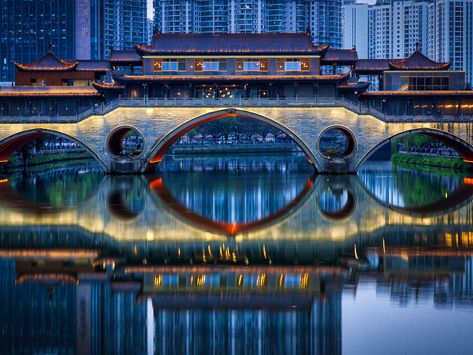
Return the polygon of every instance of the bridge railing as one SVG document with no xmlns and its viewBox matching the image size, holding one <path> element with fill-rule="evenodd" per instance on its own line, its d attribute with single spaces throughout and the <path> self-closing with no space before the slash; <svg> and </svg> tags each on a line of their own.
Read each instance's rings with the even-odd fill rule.
<svg viewBox="0 0 473 355">
<path fill-rule="evenodd" d="M 388 114 L 374 107 L 368 103 L 360 102 L 356 103 L 345 98 L 330 97 L 300 98 L 235 98 L 231 99 L 227 98 L 175 98 L 171 99 L 157 98 L 124 98 L 120 97 L 108 103 L 97 104 L 79 113 L 75 114 L 64 115 L 60 114 L 47 116 L 43 115 L 13 116 L 4 116 L 0 115 L 0 121 L 5 123 L 12 122 L 45 123 L 63 123 L 78 122 L 91 116 L 96 115 L 104 115 L 119 107 L 343 107 L 361 115 L 372 115 L 386 122 L 402 122 L 406 121 L 413 122 L 424 122 L 433 120 L 444 122 L 449 122 L 461 120 L 473 121 L 473 115 L 438 115 Z"/>
</svg>

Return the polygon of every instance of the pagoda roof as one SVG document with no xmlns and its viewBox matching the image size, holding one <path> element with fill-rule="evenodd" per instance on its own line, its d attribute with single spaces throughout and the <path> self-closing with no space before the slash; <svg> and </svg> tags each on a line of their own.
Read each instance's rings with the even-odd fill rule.
<svg viewBox="0 0 473 355">
<path fill-rule="evenodd" d="M 142 59 L 141 58 L 137 53 L 136 50 L 112 50 L 110 56 L 109 60 L 110 62 L 115 64 L 126 63 L 141 63 Z"/>
<path fill-rule="evenodd" d="M 329 46 L 325 45 L 317 46 L 313 44 L 312 37 L 309 31 L 305 33 L 267 34 L 189 34 L 154 34 L 151 45 L 134 45 L 139 55 L 160 55 L 193 54 L 203 55 L 208 54 L 233 55 L 270 54 L 307 54 L 324 55 Z"/>
<path fill-rule="evenodd" d="M 340 91 L 365 91 L 369 88 L 370 84 L 370 82 L 366 81 L 360 81 L 356 82 L 342 82 L 338 84 L 337 89 Z"/>
<path fill-rule="evenodd" d="M 412 55 L 405 59 L 397 61 L 390 61 L 389 64 L 391 70 L 447 70 L 451 66 L 451 62 L 442 63 L 438 62 L 432 60 L 426 56 L 417 48 L 415 52 Z"/>
<path fill-rule="evenodd" d="M 377 74 L 381 73 L 390 69 L 390 59 L 359 59 L 355 65 L 355 72 L 368 75 L 373 74 Z"/>
<path fill-rule="evenodd" d="M 113 78 L 120 82 L 159 82 L 163 83 L 172 82 L 228 82 L 275 81 L 302 81 L 325 82 L 342 82 L 348 80 L 350 73 L 330 75 L 137 75 L 113 73 Z"/>
<path fill-rule="evenodd" d="M 20 71 L 68 71 L 75 70 L 78 64 L 78 61 L 72 61 L 62 60 L 57 57 L 50 49 L 48 53 L 39 59 L 28 64 L 15 63 L 16 68 Z"/>
<path fill-rule="evenodd" d="M 436 91 L 368 91 L 361 96 L 366 98 L 387 97 L 398 97 L 402 98 L 407 97 L 453 97 L 473 97 L 473 91 L 469 90 L 448 90 L 440 91 L 434 90 Z"/>
<path fill-rule="evenodd" d="M 75 96 L 91 97 L 100 96 L 96 89 L 92 87 L 70 86 L 10 86 L 6 87 L 0 87 L 0 97 L 77 97 Z"/>
<path fill-rule="evenodd" d="M 99 82 L 95 81 L 93 82 L 92 83 L 93 87 L 97 89 L 98 90 L 120 91 L 124 90 L 126 86 L 122 85 L 121 85 L 115 82 L 116 83 Z"/>
<path fill-rule="evenodd" d="M 356 49 L 328 49 L 327 51 L 321 60 L 322 64 L 342 64 L 349 65 L 354 64 L 358 61 L 358 57 Z"/>
</svg>

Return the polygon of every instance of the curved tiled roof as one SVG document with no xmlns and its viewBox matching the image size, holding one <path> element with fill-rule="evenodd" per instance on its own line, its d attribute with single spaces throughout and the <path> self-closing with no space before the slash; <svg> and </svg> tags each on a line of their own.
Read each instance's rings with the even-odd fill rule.
<svg viewBox="0 0 473 355">
<path fill-rule="evenodd" d="M 390 60 L 388 59 L 359 59 L 356 64 L 355 67 L 355 71 L 361 74 L 373 74 L 382 73 L 382 72 L 390 69 L 390 64 L 389 66 Z"/>
<path fill-rule="evenodd" d="M 446 90 L 442 91 L 372 91 L 364 93 L 361 97 L 421 97 L 425 96 L 442 97 L 473 97 L 473 91 L 467 90 Z"/>
<path fill-rule="evenodd" d="M 78 61 L 68 61 L 59 59 L 51 50 L 48 53 L 39 59 L 29 64 L 24 64 L 14 63 L 19 71 L 70 71 L 75 69 L 78 65 Z"/>
<path fill-rule="evenodd" d="M 403 60 L 397 61 L 390 61 L 389 64 L 390 68 L 394 70 L 446 70 L 451 66 L 451 62 L 442 63 L 433 61 L 422 53 L 417 49 L 412 55 L 407 58 Z"/>
<path fill-rule="evenodd" d="M 137 54 L 136 50 L 112 50 L 110 56 L 109 61 L 112 63 L 131 63 L 129 62 L 135 63 L 140 62 L 142 61 L 141 57 Z"/>
<path fill-rule="evenodd" d="M 110 65 L 109 61 L 103 60 L 79 60 L 78 63 L 77 67 L 77 71 L 106 71 L 110 69 Z"/>
<path fill-rule="evenodd" d="M 82 96 L 91 97 L 100 96 L 96 89 L 92 87 L 88 86 L 17 86 L 11 86 L 9 87 L 0 87 L 0 97 L 71 97 Z"/>
<path fill-rule="evenodd" d="M 356 82 L 342 82 L 338 84 L 337 89 L 340 91 L 366 91 L 369 87 L 370 86 L 370 82 L 360 81 Z"/>
<path fill-rule="evenodd" d="M 98 90 L 116 90 L 121 91 L 125 89 L 125 87 L 124 85 L 120 85 L 116 83 L 99 82 L 95 81 L 93 82 L 92 83 L 93 87 L 97 89 Z"/>
<path fill-rule="evenodd" d="M 266 34 L 155 34 L 151 45 L 134 45 L 139 55 L 180 54 L 227 54 L 240 55 L 263 54 L 311 54 L 324 55 L 328 48 L 328 45 L 315 46 L 312 41 L 312 36 L 308 33 Z"/>
<path fill-rule="evenodd" d="M 185 82 L 234 82 L 257 81 L 269 81 L 274 80 L 281 81 L 285 80 L 294 81 L 335 82 L 340 82 L 345 81 L 349 78 L 350 73 L 330 75 L 133 75 L 113 73 L 114 79 L 121 82 L 125 81 L 126 82 L 161 82 L 163 83 L 176 81 Z"/>
<path fill-rule="evenodd" d="M 358 61 L 358 57 L 356 49 L 328 49 L 324 56 L 323 56 L 321 60 L 322 64 L 337 64 L 341 65 L 345 64 L 346 65 L 354 64 Z"/>
</svg>

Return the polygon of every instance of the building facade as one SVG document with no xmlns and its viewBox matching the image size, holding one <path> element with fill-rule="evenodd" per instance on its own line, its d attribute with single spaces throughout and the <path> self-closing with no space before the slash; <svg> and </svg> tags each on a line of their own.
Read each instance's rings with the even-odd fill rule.
<svg viewBox="0 0 473 355">
<path fill-rule="evenodd" d="M 142 43 L 147 41 L 149 37 L 148 23 L 147 18 L 147 0 L 76 0 L 75 23 L 75 33 L 77 37 L 75 51 L 77 59 L 100 59 L 109 57 L 113 49 L 131 49 L 135 43 Z"/>
<path fill-rule="evenodd" d="M 326 44 L 330 43 L 333 48 L 341 48 L 341 10 L 342 0 L 227 0 L 154 0 L 155 18 L 155 28 L 160 33 L 302 33 L 310 26 L 314 35 L 315 44 Z"/>
<path fill-rule="evenodd" d="M 463 70 L 468 73 L 467 81 L 471 84 L 473 80 L 473 0 L 378 0 L 375 5 L 359 4 L 352 0 L 347 0 L 343 7 L 343 43 L 344 47 L 356 46 L 361 58 L 383 59 L 388 58 L 405 58 L 415 51 L 418 44 L 421 51 L 434 60 L 443 62 L 452 61 L 452 69 Z"/>
<path fill-rule="evenodd" d="M 28 63 L 37 59 L 47 51 L 50 43 L 53 47 L 55 52 L 63 58 L 75 58 L 75 38 L 74 34 L 75 18 L 75 5 L 73 1 L 65 0 L 18 1 L 12 0 L 0 0 L 0 82 L 13 82 L 15 74 L 14 62 Z"/>
<path fill-rule="evenodd" d="M 22 1 L 0 0 L 0 82 L 13 83 L 15 76 L 15 62 L 26 63 L 32 62 L 46 53 L 50 44 L 57 55 L 62 58 L 71 59 L 101 59 L 110 56 L 112 49 L 132 49 L 135 43 L 148 43 L 149 35 L 147 20 L 147 0 L 28 0 Z"/>
</svg>

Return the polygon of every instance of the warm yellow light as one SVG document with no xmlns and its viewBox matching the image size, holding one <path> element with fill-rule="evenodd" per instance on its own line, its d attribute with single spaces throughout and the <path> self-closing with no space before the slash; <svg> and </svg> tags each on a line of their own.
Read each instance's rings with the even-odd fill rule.
<svg viewBox="0 0 473 355">
<path fill-rule="evenodd" d="M 158 287 L 162 286 L 162 279 L 163 279 L 162 275 L 156 275 L 154 279 L 154 287 Z"/>
</svg>

